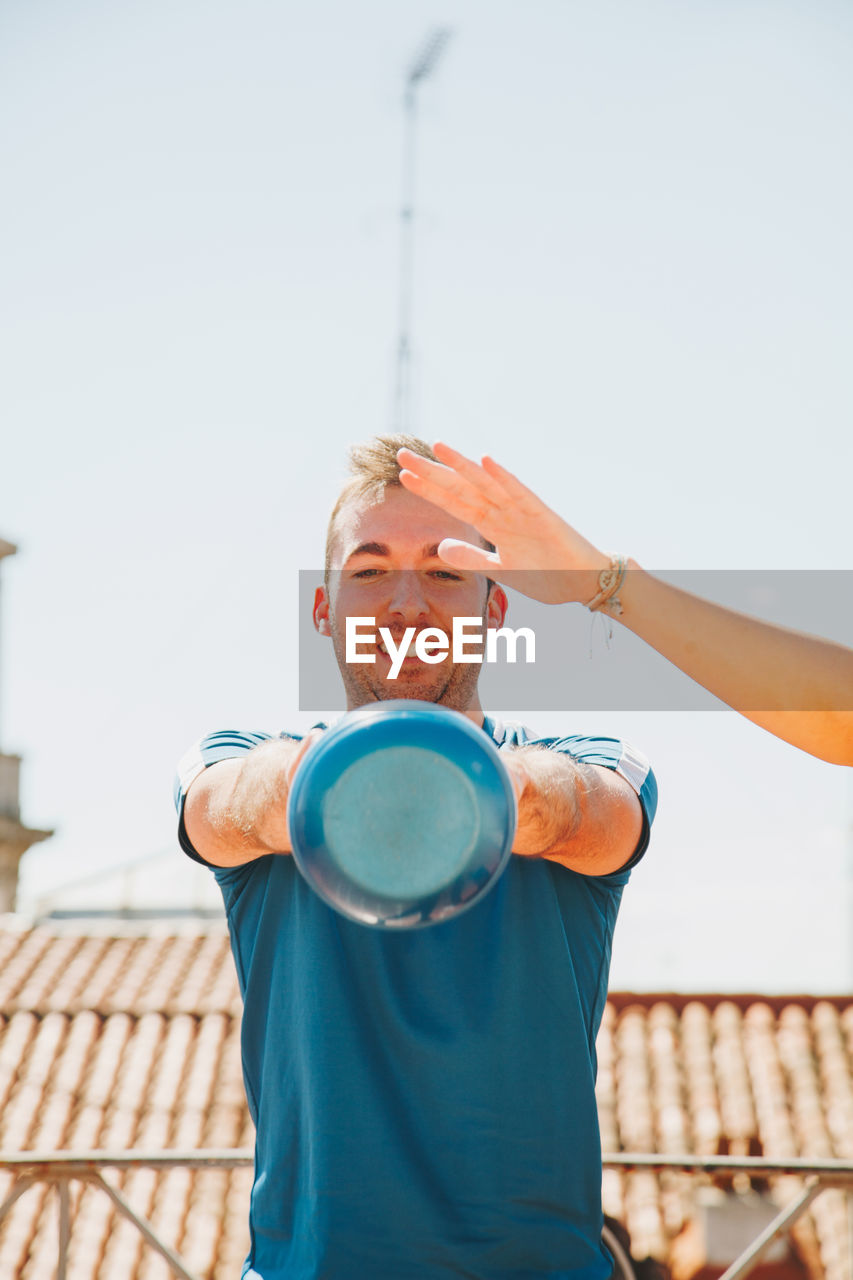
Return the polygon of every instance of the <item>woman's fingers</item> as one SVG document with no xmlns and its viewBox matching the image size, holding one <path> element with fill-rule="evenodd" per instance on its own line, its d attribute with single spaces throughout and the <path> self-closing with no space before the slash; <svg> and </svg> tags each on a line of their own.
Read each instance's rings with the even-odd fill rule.
<svg viewBox="0 0 853 1280">
<path fill-rule="evenodd" d="M 500 568 L 501 563 L 499 555 L 461 540 L 453 539 L 445 539 L 439 544 L 438 553 L 441 559 L 451 567 L 462 570 L 490 573 Z"/>
<path fill-rule="evenodd" d="M 400 474 L 401 482 L 406 489 L 432 502 L 456 517 L 472 524 L 492 541 L 497 541 L 493 531 L 499 527 L 506 529 L 507 517 L 512 515 L 517 500 L 496 478 L 489 476 L 482 467 L 442 442 L 436 442 L 434 449 L 438 463 L 402 448 L 398 453 L 398 460 L 403 468 Z M 514 481 L 516 494 L 521 491 L 530 494 L 518 481 Z M 510 481 L 515 479 L 507 472 Z"/>
<path fill-rule="evenodd" d="M 437 441 L 433 447 L 435 455 L 453 475 L 465 482 L 475 490 L 490 504 L 500 504 L 505 497 L 498 482 L 485 473 L 481 465 L 475 462 L 443 442 Z"/>
<path fill-rule="evenodd" d="M 500 483 L 508 497 L 516 503 L 526 514 L 537 515 L 548 508 L 544 502 L 512 473 L 507 470 L 489 456 L 485 455 L 482 460 L 483 470 Z"/>
</svg>

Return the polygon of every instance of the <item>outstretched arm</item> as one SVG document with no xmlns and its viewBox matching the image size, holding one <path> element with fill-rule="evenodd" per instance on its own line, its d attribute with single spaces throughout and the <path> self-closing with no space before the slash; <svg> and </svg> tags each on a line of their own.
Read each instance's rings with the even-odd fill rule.
<svg viewBox="0 0 853 1280">
<path fill-rule="evenodd" d="M 287 802 L 294 773 L 303 756 L 317 738 L 314 730 L 301 741 L 274 739 L 256 747 L 243 757 L 219 761 L 205 769 L 189 786 L 183 810 L 184 826 L 191 845 L 204 860 L 214 866 L 228 867 L 241 865 L 271 853 L 291 853 L 287 820 Z"/>
<path fill-rule="evenodd" d="M 524 856 L 545 857 L 589 875 L 603 875 L 624 865 L 636 849 L 642 829 L 642 814 L 637 796 L 628 783 L 609 768 L 578 763 L 572 757 L 533 745 L 505 753 L 503 759 L 513 780 L 518 802 L 518 824 L 512 852 Z M 183 812 L 185 831 L 193 848 L 206 862 L 219 867 L 240 866 L 272 853 L 292 853 L 287 820 L 288 797 L 297 768 L 322 731 L 313 729 L 302 741 L 273 739 L 256 747 L 243 757 L 219 761 L 205 769 L 188 787 Z"/>
<path fill-rule="evenodd" d="M 720 699 L 763 728 L 815 756 L 834 763 L 853 765 L 853 650 L 735 612 L 660 581 L 631 561 L 620 594 L 622 623 Z M 487 456 L 478 465 L 444 444 L 434 446 L 438 464 L 404 449 L 398 454 L 403 486 L 471 524 L 497 548 L 495 552 L 451 539 L 442 543 L 438 552 L 451 567 L 485 572 L 492 578 L 546 603 L 589 602 L 595 594 L 598 574 L 610 564 L 609 557 L 588 542 L 513 475 Z"/>
<path fill-rule="evenodd" d="M 638 847 L 643 825 L 641 804 L 636 793 L 627 781 L 613 770 L 603 766 L 578 762 L 568 755 L 533 745 L 502 753 L 502 759 L 511 774 L 518 797 L 518 823 L 512 853 L 522 856 L 543 857 L 586 875 L 600 876 L 619 870 L 628 863 Z"/>
</svg>

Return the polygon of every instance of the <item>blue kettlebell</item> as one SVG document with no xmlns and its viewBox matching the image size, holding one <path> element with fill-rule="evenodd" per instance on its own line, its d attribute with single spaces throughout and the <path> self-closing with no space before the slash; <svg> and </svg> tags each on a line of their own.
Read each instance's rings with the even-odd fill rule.
<svg viewBox="0 0 853 1280">
<path fill-rule="evenodd" d="M 509 775 L 491 738 L 464 715 L 435 704 L 413 700 L 395 700 L 368 704 L 344 715 L 308 752 L 294 775 L 289 801 L 288 820 L 294 858 L 303 877 L 327 904 L 351 919 L 376 928 L 416 929 L 446 920 L 473 906 L 497 881 L 509 861 L 517 820 L 515 796 Z"/>
</svg>

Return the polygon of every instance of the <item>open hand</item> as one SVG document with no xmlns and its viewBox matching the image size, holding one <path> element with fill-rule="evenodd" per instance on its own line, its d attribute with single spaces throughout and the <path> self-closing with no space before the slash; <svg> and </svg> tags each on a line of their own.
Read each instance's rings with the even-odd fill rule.
<svg viewBox="0 0 853 1280">
<path fill-rule="evenodd" d="M 596 594 L 598 574 L 610 564 L 609 557 L 588 542 L 519 480 L 487 455 L 479 465 L 440 441 L 433 446 L 438 463 L 402 448 L 397 454 L 402 486 L 472 526 L 497 548 L 493 553 L 478 545 L 448 538 L 439 545 L 439 556 L 452 568 L 480 572 L 533 598 L 546 603 L 589 600 Z"/>
</svg>

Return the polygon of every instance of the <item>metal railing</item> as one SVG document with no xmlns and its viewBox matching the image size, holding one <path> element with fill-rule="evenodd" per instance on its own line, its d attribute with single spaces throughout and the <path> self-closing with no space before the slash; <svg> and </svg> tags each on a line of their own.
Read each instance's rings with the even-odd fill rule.
<svg viewBox="0 0 853 1280">
<path fill-rule="evenodd" d="M 79 1181 L 99 1189 L 107 1195 L 119 1213 L 133 1224 L 150 1246 L 163 1257 L 174 1274 L 182 1280 L 199 1280 L 178 1255 L 157 1233 L 152 1223 L 136 1212 L 122 1194 L 103 1174 L 104 1169 L 124 1170 L 146 1168 L 158 1170 L 185 1169 L 234 1169 L 253 1165 L 253 1153 L 249 1150 L 200 1150 L 193 1152 L 166 1151 L 150 1152 L 130 1150 L 118 1153 L 99 1151 L 59 1153 L 24 1152 L 13 1154 L 0 1153 L 0 1170 L 10 1171 L 17 1176 L 0 1208 L 0 1224 L 21 1195 L 38 1182 L 56 1187 L 59 1201 L 59 1231 L 57 1280 L 66 1280 L 68 1252 L 71 1232 L 69 1183 Z"/>
<path fill-rule="evenodd" d="M 0 1153 L 0 1169 L 15 1174 L 15 1181 L 0 1208 L 0 1224 L 22 1194 L 40 1182 L 56 1188 L 59 1202 L 58 1280 L 66 1280 L 68 1252 L 71 1233 L 70 1182 L 79 1181 L 99 1189 L 107 1195 L 119 1213 L 134 1225 L 148 1244 L 162 1256 L 179 1280 L 200 1280 L 166 1242 L 160 1238 L 152 1223 L 136 1212 L 113 1183 L 102 1175 L 105 1168 L 120 1171 L 144 1168 L 157 1170 L 184 1169 L 234 1169 L 252 1166 L 254 1153 L 247 1149 L 222 1150 L 204 1149 L 191 1152 L 130 1150 L 114 1153 L 105 1151 Z M 705 1157 L 661 1155 L 644 1153 L 604 1154 L 603 1167 L 625 1171 L 670 1172 L 708 1176 L 746 1174 L 763 1179 L 779 1176 L 795 1176 L 804 1180 L 803 1192 L 784 1208 L 727 1270 L 721 1280 L 742 1280 L 777 1236 L 791 1227 L 823 1190 L 840 1187 L 853 1196 L 853 1162 L 835 1159 L 775 1161 L 761 1157 Z M 626 1280 L 634 1280 L 629 1261 L 609 1232 L 606 1239 Z"/>
<path fill-rule="evenodd" d="M 797 1221 L 821 1192 L 831 1188 L 843 1189 L 853 1196 L 853 1162 L 836 1159 L 813 1160 L 800 1158 L 778 1161 L 761 1157 L 711 1157 L 675 1156 L 641 1153 L 622 1153 L 603 1155 L 603 1166 L 626 1171 L 671 1172 L 710 1176 L 745 1174 L 762 1179 L 778 1176 L 795 1176 L 805 1180 L 804 1190 L 779 1212 L 776 1216 L 727 1269 L 719 1280 L 742 1280 L 759 1260 L 773 1241 Z"/>
</svg>

